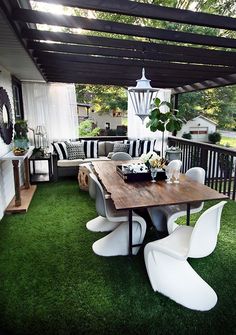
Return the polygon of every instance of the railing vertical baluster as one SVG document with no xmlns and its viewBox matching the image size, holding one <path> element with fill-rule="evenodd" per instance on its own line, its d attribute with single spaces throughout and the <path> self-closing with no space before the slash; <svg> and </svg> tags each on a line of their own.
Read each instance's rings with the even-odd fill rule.
<svg viewBox="0 0 236 335">
<path fill-rule="evenodd" d="M 215 165 L 216 159 L 216 153 L 214 150 L 213 155 L 213 160 L 212 173 L 211 188 L 214 188 L 215 172 L 216 168 L 216 163 Z"/>
<path fill-rule="evenodd" d="M 209 159 L 208 164 L 208 179 L 207 183 L 209 187 L 210 186 L 212 174 L 212 152 L 213 151 L 209 150 L 208 161 Z"/>
<path fill-rule="evenodd" d="M 219 153 L 217 153 L 217 158 L 216 163 L 217 161 L 216 166 L 216 174 L 215 185 L 215 189 L 218 190 L 218 184 L 219 170 L 219 164 L 220 166 L 219 161 Z"/>
<path fill-rule="evenodd" d="M 231 192 L 231 182 L 232 178 L 233 166 L 233 156 L 230 156 L 230 161 L 229 165 L 230 164 L 229 168 L 229 172 L 228 185 L 228 191 L 227 193 L 230 198 Z"/>
<path fill-rule="evenodd" d="M 186 145 L 184 145 L 183 148 L 183 157 L 184 155 L 183 159 L 184 157 L 183 162 L 183 172 L 186 172 L 186 161 L 187 157 L 186 150 Z"/>
<path fill-rule="evenodd" d="M 194 165 L 193 166 L 194 162 L 193 163 L 194 155 L 194 147 L 192 144 L 191 148 L 191 152 L 190 156 L 191 155 L 190 163 L 190 167 L 191 169 Z"/>
<path fill-rule="evenodd" d="M 220 168 L 220 174 L 219 189 L 220 194 L 222 191 L 222 186 L 223 174 L 223 170 L 221 165 Z"/>
<path fill-rule="evenodd" d="M 188 146 L 186 147 L 187 155 L 186 168 L 187 171 L 189 168 L 189 160 L 190 154 L 189 156 L 190 146 Z"/>
<path fill-rule="evenodd" d="M 234 177 L 233 188 L 232 199 L 235 200 L 236 200 L 236 161 L 235 159 L 234 170 Z"/>
<path fill-rule="evenodd" d="M 229 176 L 230 169 L 229 162 L 229 155 L 225 155 L 224 158 L 224 178 L 223 193 L 226 194 L 227 184 L 227 183 Z"/>
</svg>

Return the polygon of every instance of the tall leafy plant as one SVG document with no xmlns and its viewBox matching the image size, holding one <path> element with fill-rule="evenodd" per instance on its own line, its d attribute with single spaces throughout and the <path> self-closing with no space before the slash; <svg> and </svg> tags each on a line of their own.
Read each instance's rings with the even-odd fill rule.
<svg viewBox="0 0 236 335">
<path fill-rule="evenodd" d="M 154 101 L 154 107 L 151 112 L 149 116 L 149 120 L 146 126 L 148 129 L 149 127 L 152 132 L 156 132 L 158 130 L 162 132 L 162 158 L 163 156 L 164 138 L 164 134 L 165 130 L 172 132 L 181 130 L 182 125 L 184 121 L 182 118 L 178 117 L 178 111 L 177 109 L 173 109 L 171 103 L 170 103 L 166 101 L 162 101 L 158 98 L 157 97 Z M 161 106 L 165 106 L 169 108 L 169 111 L 165 113 L 161 111 Z"/>
</svg>

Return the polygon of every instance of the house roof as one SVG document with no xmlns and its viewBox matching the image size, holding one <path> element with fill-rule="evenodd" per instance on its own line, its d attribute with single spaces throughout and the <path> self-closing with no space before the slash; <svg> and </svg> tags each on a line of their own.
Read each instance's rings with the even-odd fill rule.
<svg viewBox="0 0 236 335">
<path fill-rule="evenodd" d="M 97 19 L 91 19 L 80 16 L 56 15 L 32 9 L 28 6 L 20 5 L 17 0 L 1 0 L 0 6 L 6 14 L 10 23 L 46 81 L 59 82 L 68 82 L 88 84 L 104 84 L 124 86 L 135 86 L 135 82 L 141 75 L 141 68 L 145 67 L 147 78 L 151 79 L 152 86 L 162 88 L 172 88 L 173 93 L 179 93 L 227 85 L 236 84 L 236 63 L 235 58 L 236 39 L 232 38 L 185 32 L 178 30 L 168 30 L 133 24 Z M 236 22 L 235 18 L 185 10 L 126 0 L 48 0 L 47 3 L 60 4 L 69 7 L 87 9 L 120 15 L 125 15 L 155 20 L 164 20 L 177 23 L 210 27 L 214 29 L 236 30 Z M 67 32 L 42 31 L 35 28 L 37 23 L 64 27 L 68 29 L 81 27 L 83 34 L 78 34 Z M 97 36 L 97 32 L 110 33 L 112 37 Z M 55 43 L 48 43 L 49 39 Z"/>
<path fill-rule="evenodd" d="M 12 75 L 16 76 L 19 80 L 24 80 L 45 81 L 39 69 L 35 65 L 34 61 L 31 56 L 24 47 L 14 31 L 5 14 L 0 7 L 0 64 L 9 71 Z"/>
<path fill-rule="evenodd" d="M 192 120 L 195 120 L 200 118 L 205 120 L 215 125 L 217 125 L 217 122 L 214 121 L 202 115 L 199 115 Z"/>
</svg>

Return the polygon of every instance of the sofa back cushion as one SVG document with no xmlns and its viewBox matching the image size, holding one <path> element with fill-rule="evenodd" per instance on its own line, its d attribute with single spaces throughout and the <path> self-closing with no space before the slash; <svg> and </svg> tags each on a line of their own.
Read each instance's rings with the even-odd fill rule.
<svg viewBox="0 0 236 335">
<path fill-rule="evenodd" d="M 114 144 L 117 143 L 123 143 L 123 141 L 106 141 L 105 144 L 106 152 L 106 156 L 111 152 L 113 152 Z"/>
<path fill-rule="evenodd" d="M 105 141 L 99 141 L 98 144 L 98 157 L 102 156 L 106 156 L 106 152 Z"/>
<path fill-rule="evenodd" d="M 127 153 L 129 149 L 129 144 L 123 143 L 117 143 L 117 141 L 114 145 L 113 150 L 114 153 L 119 152 L 125 152 Z"/>
<path fill-rule="evenodd" d="M 98 158 L 98 140 L 82 140 L 82 142 L 84 145 L 84 150 L 86 158 Z"/>
<path fill-rule="evenodd" d="M 52 145 L 55 153 L 57 154 L 58 158 L 58 159 L 62 160 L 64 159 L 68 159 L 68 154 L 66 144 L 63 140 L 63 142 L 53 142 Z"/>
<path fill-rule="evenodd" d="M 139 149 L 141 140 L 124 140 L 124 143 L 129 145 L 129 148 L 128 153 L 133 157 L 139 157 Z"/>
</svg>

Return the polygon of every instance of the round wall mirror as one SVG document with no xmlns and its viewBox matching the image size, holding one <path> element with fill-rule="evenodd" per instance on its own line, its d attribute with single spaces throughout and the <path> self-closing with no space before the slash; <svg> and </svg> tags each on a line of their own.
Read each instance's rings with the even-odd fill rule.
<svg viewBox="0 0 236 335">
<path fill-rule="evenodd" d="M 3 140 L 6 144 L 10 144 L 12 140 L 13 134 L 13 128 L 12 111 L 10 101 L 7 93 L 6 90 L 1 87 L 0 88 L 0 134 Z"/>
</svg>

